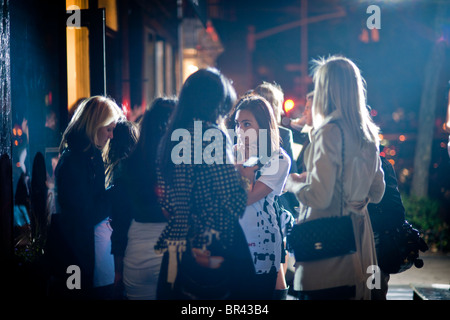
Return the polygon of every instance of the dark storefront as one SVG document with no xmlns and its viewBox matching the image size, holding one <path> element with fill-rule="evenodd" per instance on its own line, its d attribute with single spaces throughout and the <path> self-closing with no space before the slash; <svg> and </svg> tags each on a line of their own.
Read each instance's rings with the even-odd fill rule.
<svg viewBox="0 0 450 320">
<path fill-rule="evenodd" d="M 130 119 L 135 120 L 157 96 L 175 96 L 184 78 L 181 63 L 183 51 L 179 48 L 180 21 L 177 1 L 111 0 L 78 0 L 56 1 L 29 0 L 25 1 L 0 0 L 0 49 L 1 95 L 0 99 L 1 123 L 0 129 L 1 145 L 1 184 L 0 195 L 1 205 L 0 226 L 1 242 L 0 261 L 7 261 L 1 268 L 12 267 L 8 271 L 18 278 L 24 276 L 17 268 L 17 244 L 23 240 L 15 238 L 13 226 L 14 207 L 17 203 L 15 196 L 19 182 L 24 182 L 29 192 L 27 202 L 32 223 L 35 215 L 51 216 L 52 210 L 49 197 L 42 200 L 48 204 L 40 208 L 29 201 L 39 189 L 51 195 L 53 169 L 56 164 L 61 135 L 67 125 L 79 99 L 95 95 L 106 95 L 114 99 Z M 192 3 L 185 1 L 182 8 L 204 27 Z M 33 180 L 42 182 L 40 186 L 31 187 Z M 21 262 L 35 258 L 21 255 Z M 23 283 L 32 280 L 23 277 Z"/>
</svg>

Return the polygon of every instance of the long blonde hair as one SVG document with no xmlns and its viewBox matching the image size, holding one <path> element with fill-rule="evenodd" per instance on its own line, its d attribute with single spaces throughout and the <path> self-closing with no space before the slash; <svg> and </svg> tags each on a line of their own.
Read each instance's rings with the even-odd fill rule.
<svg viewBox="0 0 450 320">
<path fill-rule="evenodd" d="M 93 96 L 83 101 L 76 110 L 63 135 L 59 150 L 61 153 L 67 145 L 67 139 L 69 135 L 76 132 L 78 133 L 85 134 L 93 146 L 98 146 L 97 133 L 99 128 L 110 125 L 111 123 L 116 122 L 124 116 L 122 111 L 112 99 L 102 96 Z"/>
<path fill-rule="evenodd" d="M 315 65 L 313 71 L 313 79 L 315 86 L 313 103 L 312 108 L 313 123 L 316 128 L 320 125 L 324 118 L 336 110 L 340 111 L 343 121 L 348 127 L 352 135 L 358 138 L 361 147 L 364 142 L 372 142 L 378 145 L 379 141 L 379 129 L 373 121 L 369 113 L 366 102 L 366 95 L 365 82 L 361 75 L 359 68 L 348 58 L 337 56 L 332 56 L 326 59 L 314 60 Z"/>
</svg>

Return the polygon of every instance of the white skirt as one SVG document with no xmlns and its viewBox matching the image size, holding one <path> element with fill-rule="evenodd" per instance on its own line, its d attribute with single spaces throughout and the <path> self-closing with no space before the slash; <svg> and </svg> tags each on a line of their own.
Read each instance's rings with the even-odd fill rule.
<svg viewBox="0 0 450 320">
<path fill-rule="evenodd" d="M 95 261 L 94 278 L 94 282 L 93 286 L 98 287 L 110 285 L 114 283 L 115 273 L 114 262 L 114 258 L 111 252 L 111 238 L 112 230 L 109 222 L 109 218 L 106 218 L 95 226 Z"/>
<path fill-rule="evenodd" d="M 128 231 L 128 242 L 124 258 L 124 264 L 123 279 L 126 292 L 128 299 L 133 300 L 152 300 L 156 299 L 156 291 L 161 263 L 163 255 L 155 253 L 154 246 L 167 223 L 141 223 L 133 220 Z"/>
</svg>

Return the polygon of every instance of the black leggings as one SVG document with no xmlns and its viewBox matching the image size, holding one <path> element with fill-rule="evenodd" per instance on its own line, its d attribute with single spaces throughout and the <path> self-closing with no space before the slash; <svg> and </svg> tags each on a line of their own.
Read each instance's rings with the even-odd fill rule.
<svg viewBox="0 0 450 320">
<path fill-rule="evenodd" d="M 277 271 L 270 271 L 272 272 L 261 274 L 256 274 L 254 283 L 252 287 L 253 295 L 255 300 L 272 300 L 274 293 L 276 285 L 277 275 Z"/>
</svg>

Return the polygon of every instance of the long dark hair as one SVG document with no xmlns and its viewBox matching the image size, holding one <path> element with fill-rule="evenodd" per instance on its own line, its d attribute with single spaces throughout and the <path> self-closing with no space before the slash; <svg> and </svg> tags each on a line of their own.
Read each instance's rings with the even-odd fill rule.
<svg viewBox="0 0 450 320">
<path fill-rule="evenodd" d="M 218 119 L 227 115 L 233 106 L 236 100 L 236 93 L 231 81 L 214 68 L 201 69 L 189 76 L 182 87 L 179 97 L 179 101 L 170 120 L 167 132 L 161 141 L 159 149 L 157 162 L 160 167 L 163 174 L 171 175 L 173 164 L 171 160 L 171 152 L 176 142 L 171 141 L 171 136 L 173 131 L 180 128 L 186 129 L 193 124 L 194 120 L 217 123 Z"/>
<path fill-rule="evenodd" d="M 116 170 L 120 165 L 121 161 L 127 158 L 131 154 L 135 147 L 139 137 L 139 131 L 138 127 L 134 122 L 124 119 L 118 122 L 114 130 L 114 138 L 107 143 L 104 152 L 104 160 L 106 167 L 106 188 L 114 181 Z"/>
<path fill-rule="evenodd" d="M 129 172 L 138 173 L 145 176 L 149 174 L 152 179 L 155 166 L 157 149 L 160 141 L 167 129 L 169 119 L 178 101 L 176 97 L 160 97 L 155 99 L 149 109 L 145 112 L 140 124 L 140 135 L 135 148 L 129 158 L 128 165 Z"/>
<path fill-rule="evenodd" d="M 257 122 L 260 129 L 264 129 L 268 131 L 267 138 L 267 142 L 266 146 L 268 147 L 267 154 L 270 157 L 273 153 L 278 151 L 280 147 L 280 139 L 278 125 L 276 119 L 274 115 L 273 110 L 268 101 L 264 98 L 258 95 L 248 95 L 239 100 L 235 108 L 234 117 L 238 110 L 246 110 L 253 114 Z"/>
</svg>

